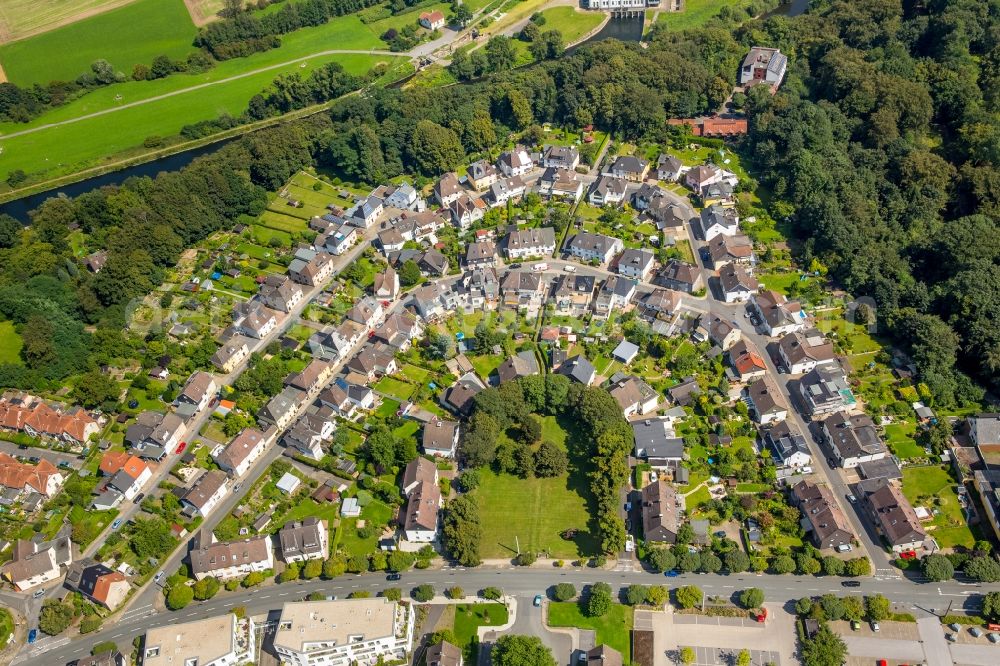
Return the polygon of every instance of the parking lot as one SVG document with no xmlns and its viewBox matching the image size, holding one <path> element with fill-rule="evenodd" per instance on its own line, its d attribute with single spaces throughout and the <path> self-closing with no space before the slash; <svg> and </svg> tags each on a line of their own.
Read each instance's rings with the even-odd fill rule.
<svg viewBox="0 0 1000 666">
<path fill-rule="evenodd" d="M 704 647 L 690 647 L 694 650 L 696 658 L 694 664 L 698 666 L 729 666 L 735 663 L 741 650 Z M 776 651 L 749 649 L 752 666 L 764 666 L 768 664 L 781 665 L 780 654 Z"/>
<path fill-rule="evenodd" d="M 696 664 L 702 666 L 715 666 L 734 663 L 741 650 L 766 647 L 752 650 L 750 659 L 755 666 L 771 663 L 788 665 L 795 663 L 796 635 L 793 617 L 778 604 L 766 604 L 769 614 L 766 624 L 745 618 L 704 616 L 695 614 L 661 613 L 636 614 L 636 629 L 653 630 L 655 666 L 675 666 L 681 647 L 689 647 L 696 651 Z"/>
</svg>

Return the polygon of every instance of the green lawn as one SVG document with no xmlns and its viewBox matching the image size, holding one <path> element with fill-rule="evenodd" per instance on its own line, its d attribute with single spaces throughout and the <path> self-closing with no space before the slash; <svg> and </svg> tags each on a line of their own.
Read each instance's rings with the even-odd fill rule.
<svg viewBox="0 0 1000 666">
<path fill-rule="evenodd" d="M 545 416 L 540 419 L 542 424 L 542 440 L 549 440 L 556 444 L 561 448 L 566 449 L 566 443 L 567 433 L 559 424 L 555 416 Z"/>
<path fill-rule="evenodd" d="M 107 161 L 109 157 L 140 146 L 146 138 L 154 135 L 164 137 L 174 136 L 186 125 L 213 118 L 223 112 L 238 116 L 244 111 L 250 98 L 266 89 L 277 76 L 296 72 L 306 76 L 313 70 L 331 61 L 339 62 L 350 72 L 360 74 L 366 72 L 379 62 L 391 62 L 393 57 L 359 54 L 340 54 L 310 59 L 302 64 L 294 63 L 202 89 L 68 124 L 45 128 L 33 133 L 0 140 L 0 177 L 4 178 L 15 168 L 30 173 L 45 172 L 49 177 L 72 172 Z M 79 110 L 73 111 L 75 103 L 59 110 L 58 115 L 69 113 L 71 118 L 79 116 Z M 10 123 L 0 124 L 0 132 L 18 131 L 32 125 L 12 127 Z M 33 122 L 39 124 L 51 122 L 58 114 L 52 112 Z M 188 76 L 188 81 L 176 88 L 187 88 L 195 84 Z M 93 94 L 105 95 L 110 93 L 110 88 Z"/>
<path fill-rule="evenodd" d="M 471 643 L 477 637 L 477 631 L 480 626 L 498 626 L 506 624 L 509 619 L 508 611 L 505 605 L 498 603 L 485 603 L 481 604 L 460 604 L 455 607 L 454 634 L 459 643 L 463 647 Z"/>
<path fill-rule="evenodd" d="M 468 357 L 473 366 L 476 374 L 486 382 L 495 369 L 505 360 L 505 356 L 485 355 L 469 355 Z"/>
<path fill-rule="evenodd" d="M 182 0 L 136 0 L 124 6 L 41 34 L 0 47 L 0 60 L 9 80 L 20 85 L 43 84 L 53 80 L 70 81 L 90 70 L 90 64 L 99 59 L 104 59 L 129 76 L 136 63 L 149 65 L 156 56 L 165 55 L 180 60 L 193 50 L 192 43 L 196 30 Z"/>
<path fill-rule="evenodd" d="M 533 478 L 523 479 L 509 475 L 499 475 L 485 469 L 480 473 L 481 483 L 475 493 L 479 503 L 484 541 L 480 552 L 484 558 L 514 557 L 518 542 L 522 551 L 547 551 L 554 557 L 574 558 L 579 556 L 595 554 L 599 544 L 589 531 L 591 516 L 588 506 L 589 488 L 587 479 L 578 474 L 546 479 Z M 562 540 L 560 533 L 570 527 L 579 530 L 574 541 Z"/>
<path fill-rule="evenodd" d="M 378 392 L 403 400 L 409 399 L 416 387 L 413 385 L 391 376 L 384 376 L 372 387 Z"/>
<path fill-rule="evenodd" d="M 690 510 L 692 510 L 710 501 L 711 499 L 711 494 L 706 486 L 702 486 L 692 493 L 685 497 L 685 507 Z"/>
<path fill-rule="evenodd" d="M 912 422 L 903 422 L 889 425 L 885 427 L 885 439 L 887 444 L 894 454 L 902 459 L 906 459 L 926 456 L 922 447 L 918 445 L 914 439 L 914 434 L 916 430 L 916 424 Z"/>
<path fill-rule="evenodd" d="M 376 549 L 379 536 L 378 531 L 370 538 L 364 539 L 359 536 L 356 527 L 357 519 L 353 518 L 342 519 L 340 530 L 340 536 L 338 547 L 349 555 L 359 555 L 371 553 Z M 377 500 L 374 500 L 362 509 L 361 518 L 374 525 L 383 526 L 387 524 L 392 515 L 392 509 L 387 505 Z"/>
<path fill-rule="evenodd" d="M 793 271 L 791 272 L 781 272 L 763 273 L 758 276 L 759 282 L 766 287 L 787 296 L 791 285 L 800 281 L 800 274 Z"/>
<path fill-rule="evenodd" d="M 425 384 L 429 379 L 431 374 L 429 370 L 407 363 L 402 366 L 401 373 L 409 380 L 417 384 Z"/>
<path fill-rule="evenodd" d="M 603 617 L 592 618 L 584 615 L 578 602 L 550 602 L 548 606 L 548 625 L 555 627 L 574 627 L 586 629 L 592 629 L 596 631 L 595 643 L 608 645 L 621 653 L 625 664 L 630 663 L 630 633 L 633 626 L 633 611 L 632 607 L 616 603 L 612 605 L 610 611 Z"/>
<path fill-rule="evenodd" d="M 328 529 L 332 527 L 339 514 L 339 505 L 335 503 L 328 503 L 320 504 L 310 497 L 298 499 L 288 513 L 271 522 L 269 526 L 272 532 L 276 531 L 289 521 L 300 521 L 308 517 L 315 517 L 321 520 L 326 520 L 328 524 Z"/>
<path fill-rule="evenodd" d="M 89 510 L 81 506 L 74 506 L 69 513 L 69 517 L 71 524 L 75 525 L 79 523 L 86 525 L 85 533 L 91 535 L 91 540 L 98 535 L 109 524 L 114 521 L 119 513 L 118 509 L 112 509 L 104 511 Z M 88 544 L 80 544 L 85 546 Z"/>
<path fill-rule="evenodd" d="M 749 4 L 746 0 L 686 0 L 684 12 L 670 12 L 662 11 L 656 23 L 665 23 L 668 29 L 677 31 L 700 27 L 716 16 L 724 6 L 739 6 Z"/>
<path fill-rule="evenodd" d="M 9 610 L 5 608 L 0 608 L 0 642 L 5 642 L 7 638 L 11 636 L 14 630 L 14 623 L 13 618 Z"/>
<path fill-rule="evenodd" d="M 951 548 L 960 545 L 970 547 L 975 543 L 975 537 L 965 521 L 955 491 L 956 485 L 945 466 L 908 466 L 903 469 L 903 493 L 914 506 L 921 505 L 932 511 L 939 511 L 932 520 L 925 524 L 928 534 L 936 538 L 941 548 Z"/>
<path fill-rule="evenodd" d="M 417 6 L 411 11 L 396 14 L 387 18 L 383 19 L 367 24 L 367 28 L 375 38 L 378 38 L 388 30 L 393 29 L 400 31 L 404 28 L 410 25 L 415 25 L 419 27 L 418 23 L 418 19 L 421 13 L 439 10 L 447 17 L 450 13 L 451 2 L 439 2 L 434 4 Z"/>
<path fill-rule="evenodd" d="M 570 44 L 578 40 L 601 23 L 605 17 L 604 13 L 579 10 L 573 7 L 561 6 L 547 9 L 541 12 L 545 19 L 545 24 L 539 27 L 542 32 L 557 30 L 562 34 L 564 44 Z"/>
<path fill-rule="evenodd" d="M 15 331 L 13 322 L 7 321 L 0 321 L 0 363 L 8 363 L 21 364 L 20 353 L 22 346 L 22 340 L 19 334 Z"/>
</svg>

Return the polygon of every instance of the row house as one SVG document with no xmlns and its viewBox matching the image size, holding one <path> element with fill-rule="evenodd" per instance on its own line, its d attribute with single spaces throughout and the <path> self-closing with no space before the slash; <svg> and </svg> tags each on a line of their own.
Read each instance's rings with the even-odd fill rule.
<svg viewBox="0 0 1000 666">
<path fill-rule="evenodd" d="M 0 429 L 11 431 L 23 431 L 33 437 L 57 439 L 72 443 L 83 444 L 100 431 L 99 424 L 84 410 L 78 407 L 66 408 L 59 406 L 54 407 L 36 396 L 11 392 L 4 395 L 0 402 Z"/>
<path fill-rule="evenodd" d="M 329 407 L 338 416 L 347 420 L 354 420 L 360 412 L 372 409 L 375 405 L 375 394 L 369 387 L 349 382 L 342 378 L 334 381 L 332 385 L 320 393 L 318 399 L 323 407 Z"/>
<path fill-rule="evenodd" d="M 140 451 L 140 456 L 147 457 L 144 452 L 149 449 L 154 449 L 163 453 L 174 450 L 181 440 L 186 429 L 184 420 L 176 413 L 170 413 L 162 414 L 157 412 L 147 411 L 139 414 L 134 422 L 127 427 L 124 438 L 125 444 Z M 158 459 L 161 455 L 155 454 L 150 457 Z"/>
<path fill-rule="evenodd" d="M 542 280 L 542 276 L 538 273 L 522 271 L 509 271 L 504 277 L 501 287 L 501 291 L 504 306 L 521 310 L 537 310 L 542 304 L 545 298 L 547 284 Z"/>
<path fill-rule="evenodd" d="M 625 308 L 635 296 L 636 286 L 633 280 L 617 276 L 609 276 L 598 291 L 593 303 L 593 309 L 597 316 L 606 317 L 610 315 L 613 310 Z"/>
<path fill-rule="evenodd" d="M 284 434 L 282 442 L 287 448 L 294 449 L 303 455 L 316 460 L 322 459 L 324 453 L 323 446 L 331 440 L 336 429 L 335 414 L 331 407 L 324 406 L 315 412 L 302 415 Z M 320 397 L 332 394 L 331 388 L 320 393 Z"/>
<path fill-rule="evenodd" d="M 464 305 L 480 310 L 492 310 L 496 308 L 499 300 L 500 284 L 496 269 L 492 265 L 483 267 L 477 267 L 465 274 L 462 279 L 462 299 Z"/>
<path fill-rule="evenodd" d="M 105 485 L 106 490 L 118 495 L 117 499 L 109 503 L 116 506 L 122 499 L 133 501 L 152 477 L 152 470 L 140 457 L 123 452 L 108 452 L 103 457 L 99 465 L 99 469 L 102 475 L 109 478 Z"/>
<path fill-rule="evenodd" d="M 251 347 L 255 344 L 251 339 L 241 335 L 234 335 L 221 345 L 212 356 L 211 362 L 216 369 L 226 374 L 232 373 L 241 363 L 250 357 L 251 353 Z"/>
<path fill-rule="evenodd" d="M 285 386 L 282 391 L 270 399 L 257 414 L 258 421 L 274 426 L 279 430 L 283 430 L 289 426 L 306 397 L 304 392 L 292 386 Z"/>
<path fill-rule="evenodd" d="M 36 464 L 20 461 L 6 453 L 0 452 L 0 486 L 6 490 L 26 494 L 37 493 L 47 498 L 54 497 L 63 484 L 65 479 L 60 471 L 46 459 L 42 459 Z"/>
<path fill-rule="evenodd" d="M 523 259 L 529 257 L 544 257 L 553 255 L 556 246 L 555 231 L 552 227 L 542 227 L 513 231 L 508 234 L 504 251 L 508 259 Z"/>
<path fill-rule="evenodd" d="M 571 238 L 566 249 L 571 255 L 583 261 L 597 261 L 603 264 L 607 263 L 625 249 L 623 243 L 620 239 L 600 234 L 596 234 L 584 231 L 580 231 Z"/>
</svg>

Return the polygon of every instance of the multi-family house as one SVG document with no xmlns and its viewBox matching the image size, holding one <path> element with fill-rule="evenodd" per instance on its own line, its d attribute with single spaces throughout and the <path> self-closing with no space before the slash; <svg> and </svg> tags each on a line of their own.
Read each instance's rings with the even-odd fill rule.
<svg viewBox="0 0 1000 666">
<path fill-rule="evenodd" d="M 255 624 L 249 617 L 241 619 L 231 612 L 222 615 L 181 623 L 173 623 L 147 630 L 141 652 L 141 662 L 143 666 L 226 666 L 238 664 L 257 663 L 256 657 Z"/>
<path fill-rule="evenodd" d="M 489 187 L 497 181 L 499 177 L 499 172 L 493 165 L 485 160 L 479 160 L 470 164 L 467 168 L 467 174 L 468 180 L 476 190 L 481 191 Z"/>
<path fill-rule="evenodd" d="M 291 386 L 305 393 L 307 397 L 311 398 L 321 390 L 334 374 L 335 368 L 334 364 L 320 359 L 313 359 L 300 371 L 296 373 L 290 373 L 284 380 L 285 386 Z"/>
<path fill-rule="evenodd" d="M 254 344 L 252 340 L 242 335 L 234 335 L 223 343 L 212 356 L 211 361 L 214 367 L 220 371 L 226 374 L 232 373 L 240 364 L 250 356 L 251 351 L 251 346 Z"/>
<path fill-rule="evenodd" d="M 551 227 L 543 227 L 512 231 L 508 236 L 503 250 L 508 259 L 522 259 L 528 257 L 543 257 L 550 256 L 555 250 L 556 243 L 555 238 L 555 230 Z"/>
<path fill-rule="evenodd" d="M 603 175 L 593 185 L 588 196 L 588 200 L 593 206 L 615 205 L 620 203 L 624 200 L 627 189 L 627 181 L 622 178 L 613 176 Z"/>
<path fill-rule="evenodd" d="M 810 465 L 812 461 L 812 456 L 805 438 L 801 433 L 792 430 L 787 420 L 760 429 L 761 442 L 771 453 L 777 467 L 784 468 L 800 468 Z"/>
<path fill-rule="evenodd" d="M 485 267 L 495 265 L 497 257 L 496 250 L 496 245 L 493 241 L 487 240 L 482 240 L 469 243 L 466 250 L 465 263 L 468 268 Z"/>
<path fill-rule="evenodd" d="M 337 379 L 330 387 L 321 392 L 318 398 L 322 405 L 333 410 L 334 414 L 348 420 L 354 420 L 359 414 L 359 410 L 369 410 L 375 406 L 375 396 L 373 391 L 368 387 L 349 382 L 344 379 Z"/>
<path fill-rule="evenodd" d="M 765 289 L 755 294 L 751 300 L 752 307 L 761 320 L 761 326 L 766 334 L 773 337 L 781 336 L 805 328 L 807 318 L 798 301 L 789 301 L 779 292 Z"/>
<path fill-rule="evenodd" d="M 414 289 L 410 294 L 409 304 L 420 317 L 427 321 L 436 319 L 446 313 L 454 311 L 457 304 L 456 293 L 449 287 L 436 282 L 431 284 Z"/>
<path fill-rule="evenodd" d="M 653 280 L 654 283 L 679 292 L 692 293 L 704 288 L 704 280 L 701 272 L 696 266 L 672 258 L 664 267 L 659 270 Z"/>
<path fill-rule="evenodd" d="M 329 539 L 328 524 L 326 520 L 321 520 L 314 516 L 310 516 L 301 521 L 291 521 L 285 524 L 278 533 L 278 541 L 281 551 L 281 557 L 286 563 L 301 562 L 312 560 L 326 560 L 329 555 Z"/>
<path fill-rule="evenodd" d="M 382 200 L 375 196 L 368 196 L 357 203 L 345 212 L 346 221 L 352 225 L 362 229 L 367 229 L 373 226 L 384 211 L 384 204 Z"/>
<path fill-rule="evenodd" d="M 462 649 L 447 641 L 443 640 L 427 647 L 425 655 L 426 666 L 463 666 L 464 662 Z"/>
<path fill-rule="evenodd" d="M 57 579 L 62 575 L 60 567 L 72 564 L 72 544 L 68 535 L 61 534 L 49 542 L 39 541 L 17 540 L 11 551 L 11 560 L 0 566 L 0 575 L 18 591 L 23 592 Z"/>
<path fill-rule="evenodd" d="M 847 469 L 856 467 L 861 463 L 884 459 L 887 455 L 886 447 L 879 436 L 874 423 L 870 417 L 862 413 L 854 414 L 838 411 L 822 421 L 821 432 L 839 466 Z"/>
<path fill-rule="evenodd" d="M 398 371 L 398 366 L 395 360 L 395 351 L 392 347 L 382 344 L 370 344 L 363 347 L 361 351 L 350 360 L 346 366 L 349 371 L 357 373 L 361 376 L 367 378 L 368 382 L 374 381 L 377 376 L 392 374 Z"/>
<path fill-rule="evenodd" d="M 255 428 L 245 428 L 228 444 L 213 451 L 213 458 L 220 468 L 236 478 L 240 478 L 248 472 L 252 466 L 266 451 L 267 445 L 273 436 L 272 430 L 266 433 Z"/>
<path fill-rule="evenodd" d="M 189 377 L 176 400 L 178 404 L 185 403 L 193 406 L 197 412 L 203 409 L 212 401 L 218 391 L 218 387 L 212 375 L 202 371 L 196 371 Z"/>
<path fill-rule="evenodd" d="M 753 382 L 744 389 L 744 399 L 749 409 L 750 414 L 755 422 L 764 425 L 784 420 L 787 416 L 788 410 L 787 404 L 779 388 L 769 377 L 766 376 Z"/>
<path fill-rule="evenodd" d="M 225 472 L 218 470 L 210 470 L 201 476 L 181 499 L 181 504 L 185 512 L 194 517 L 207 517 L 221 501 L 228 491 L 228 478 Z"/>
<path fill-rule="evenodd" d="M 618 156 L 610 166 L 607 173 L 615 177 L 634 182 L 640 182 L 644 179 L 649 168 L 649 164 L 646 160 L 633 156 Z"/>
<path fill-rule="evenodd" d="M 719 272 L 719 284 L 723 299 L 727 303 L 746 302 L 759 290 L 759 283 L 744 267 L 734 264 L 726 264 Z"/>
<path fill-rule="evenodd" d="M 607 263 L 624 249 L 623 243 L 620 239 L 600 234 L 596 234 L 584 231 L 580 231 L 574 235 L 565 248 L 571 255 L 584 261 L 597 261 L 601 263 Z"/>
<path fill-rule="evenodd" d="M 99 423 L 81 408 L 64 408 L 60 406 L 55 407 L 35 396 L 12 392 L 4 395 L 0 402 L 0 429 L 12 431 L 23 431 L 33 437 L 61 440 L 70 443 L 83 444 L 100 431 Z"/>
<path fill-rule="evenodd" d="M 856 404 L 856 400 L 850 388 L 845 374 L 838 362 L 828 364 L 818 365 L 804 375 L 799 381 L 798 386 L 805 412 L 811 416 L 852 409 Z"/>
<path fill-rule="evenodd" d="M 437 538 L 439 513 L 442 502 L 441 492 L 437 482 L 437 474 L 436 465 L 423 458 L 417 458 L 408 465 L 404 473 L 403 482 L 404 493 L 407 498 L 407 504 L 402 521 L 403 532 L 406 540 L 412 543 L 431 543 Z"/>
<path fill-rule="evenodd" d="M 384 316 L 384 310 L 380 302 L 371 296 L 364 296 L 356 302 L 347 312 L 345 316 L 349 320 L 359 324 L 369 331 L 374 329 L 382 320 Z"/>
<path fill-rule="evenodd" d="M 377 239 L 378 246 L 382 249 L 383 254 L 387 256 L 393 252 L 397 252 L 403 249 L 407 241 L 399 230 L 394 227 L 378 232 Z"/>
<path fill-rule="evenodd" d="M 278 324 L 278 320 L 282 315 L 278 312 L 267 307 L 258 301 L 251 300 L 240 303 L 234 307 L 233 312 L 234 325 L 238 333 L 258 340 L 266 337 L 274 331 Z"/>
<path fill-rule="evenodd" d="M 642 281 L 646 281 L 653 269 L 655 256 L 652 251 L 644 249 L 633 249 L 629 248 L 624 250 L 618 259 L 617 264 L 617 273 L 621 275 Z"/>
<path fill-rule="evenodd" d="M 574 202 L 579 200 L 583 193 L 583 183 L 574 171 L 553 167 L 545 170 L 539 178 L 537 183 L 539 194 L 548 198 L 566 200 Z"/>
<path fill-rule="evenodd" d="M 418 319 L 411 313 L 404 311 L 393 314 L 386 318 L 382 326 L 375 330 L 372 340 L 377 343 L 383 343 L 401 352 L 406 352 L 414 342 L 422 337 L 424 328 Z"/>
<path fill-rule="evenodd" d="M 516 146 L 514 150 L 501 153 L 497 163 L 502 174 L 506 177 L 522 176 L 526 174 L 534 167 L 534 163 L 527 149 L 522 146 Z"/>
<path fill-rule="evenodd" d="M 835 499 L 832 492 L 826 485 L 816 484 L 803 480 L 791 488 L 791 501 L 802 513 L 805 524 L 816 547 L 822 549 L 833 549 L 850 545 L 854 538 L 850 525 Z"/>
<path fill-rule="evenodd" d="M 152 477 L 152 472 L 149 467 L 140 457 L 122 452 L 108 452 L 103 456 L 98 469 L 108 480 L 105 485 L 107 489 L 129 501 L 133 500 Z"/>
<path fill-rule="evenodd" d="M 641 489 L 641 506 L 643 529 L 643 537 L 647 542 L 664 543 L 675 543 L 680 522 L 677 494 L 672 485 L 663 480 L 657 480 Z"/>
<path fill-rule="evenodd" d="M 473 197 L 468 194 L 463 193 L 448 205 L 448 210 L 454 225 L 463 231 L 467 230 L 474 224 L 483 219 L 487 207 L 480 197 Z"/>
<path fill-rule="evenodd" d="M 596 280 L 594 276 L 575 274 L 563 274 L 557 279 L 554 295 L 555 306 L 558 312 L 574 316 L 580 316 L 589 311 L 593 297 Z"/>
<path fill-rule="evenodd" d="M 523 180 L 518 176 L 498 180 L 490 185 L 489 189 L 485 195 L 485 198 L 491 207 L 505 206 L 509 201 L 519 201 L 524 195 L 527 188 Z"/>
<path fill-rule="evenodd" d="M 593 302 L 593 308 L 596 316 L 607 317 L 613 310 L 626 308 L 635 296 L 636 288 L 634 280 L 618 276 L 610 276 L 601 285 Z"/>
<path fill-rule="evenodd" d="M 670 316 L 677 312 L 681 304 L 681 296 L 679 292 L 669 289 L 664 289 L 658 288 L 642 295 L 639 300 L 639 306 L 647 311 L 648 316 L 654 317 L 659 314 Z"/>
<path fill-rule="evenodd" d="M 314 413 L 308 413 L 301 416 L 285 433 L 282 441 L 285 446 L 315 460 L 323 458 L 323 445 L 331 439 L 336 428 L 336 423 L 334 419 L 336 411 L 329 407 L 324 406 Z M 332 393 L 333 387 L 320 393 L 320 398 Z M 344 391 L 344 402 L 351 405 Z"/>
<path fill-rule="evenodd" d="M 222 542 L 217 541 L 211 532 L 203 529 L 194 537 L 189 555 L 191 573 L 198 581 L 211 576 L 220 581 L 224 581 L 241 578 L 252 572 L 262 572 L 274 568 L 274 558 L 270 535 L 263 535 L 234 541 Z"/>
<path fill-rule="evenodd" d="M 865 494 L 865 502 L 880 533 L 887 542 L 894 553 L 920 552 L 927 535 L 915 511 L 897 484 L 887 479 L 881 479 L 877 489 Z"/>
<path fill-rule="evenodd" d="M 436 418 L 424 425 L 422 436 L 422 448 L 425 454 L 446 458 L 455 458 L 459 437 L 459 426 L 458 422 Z"/>
<path fill-rule="evenodd" d="M 270 399 L 261 409 L 257 415 L 258 420 L 266 424 L 273 425 L 279 430 L 283 430 L 289 426 L 306 397 L 306 393 L 292 386 L 286 386 L 282 391 Z"/>
<path fill-rule="evenodd" d="M 675 181 L 679 180 L 683 169 L 683 165 L 677 157 L 669 154 L 660 154 L 657 161 L 657 178 L 660 180 Z"/>
<path fill-rule="evenodd" d="M 112 611 L 118 608 L 127 597 L 131 590 L 131 586 L 126 578 L 121 572 L 112 570 L 105 565 L 90 558 L 86 558 L 69 565 L 64 583 L 68 588 L 79 593 L 89 600 Z"/>
<path fill-rule="evenodd" d="M 817 329 L 813 327 L 802 331 L 793 331 L 783 336 L 779 341 L 777 346 L 779 355 L 786 370 L 792 375 L 796 375 L 808 372 L 819 365 L 830 364 L 836 362 L 833 343 L 829 340 Z"/>
<path fill-rule="evenodd" d="M 701 229 L 704 240 L 709 241 L 720 235 L 733 236 L 739 231 L 739 216 L 735 210 L 717 205 L 712 205 L 703 209 L 700 217 Z"/>
<path fill-rule="evenodd" d="M 547 283 L 542 280 L 542 276 L 538 273 L 525 271 L 510 271 L 504 276 L 501 286 L 502 303 L 506 307 L 521 310 L 537 310 L 545 299 Z"/>
<path fill-rule="evenodd" d="M 495 266 L 486 266 L 475 268 L 464 275 L 462 279 L 463 290 L 461 295 L 464 305 L 475 309 L 492 310 L 496 308 L 499 301 L 500 285 Z"/>
<path fill-rule="evenodd" d="M 290 312 L 304 297 L 304 293 L 301 287 L 286 276 L 271 275 L 267 277 L 261 286 L 257 297 L 266 307 L 286 313 Z"/>
<path fill-rule="evenodd" d="M 579 165 L 580 161 L 579 151 L 571 146 L 562 146 L 550 145 L 545 149 L 542 159 L 542 164 L 544 168 L 557 168 L 569 170 L 573 170 Z"/>
<path fill-rule="evenodd" d="M 292 280 L 298 283 L 313 286 L 323 283 L 333 274 L 334 268 L 333 257 L 328 253 L 301 246 L 296 252 L 293 261 L 289 264 L 288 273 Z"/>
<path fill-rule="evenodd" d="M 357 243 L 360 237 L 359 228 L 345 222 L 337 224 L 332 224 L 318 234 L 313 242 L 314 248 L 339 256 L 346 252 Z"/>
</svg>

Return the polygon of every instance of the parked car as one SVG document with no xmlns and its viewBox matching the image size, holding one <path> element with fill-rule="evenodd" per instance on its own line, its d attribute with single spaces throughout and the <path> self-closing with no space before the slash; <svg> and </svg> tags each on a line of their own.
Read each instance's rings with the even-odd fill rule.
<svg viewBox="0 0 1000 666">
<path fill-rule="evenodd" d="M 389 581 L 397 581 L 401 580 L 401 574 L 399 573 L 391 573 L 386 576 L 386 580 Z"/>
<path fill-rule="evenodd" d="M 234 487 L 233 492 L 239 492 L 242 486 L 242 482 L 237 482 Z"/>
<path fill-rule="evenodd" d="M 35 642 L 37 638 L 37 629 L 33 629 L 29 630 L 27 640 L 28 644 L 31 644 Z"/>
<path fill-rule="evenodd" d="M 162 587 L 162 586 L 165 581 L 165 571 L 160 571 L 155 575 L 154 579 L 154 583 Z"/>
<path fill-rule="evenodd" d="M 123 518 L 118 518 L 113 522 L 111 526 L 112 530 L 116 530 L 120 527 L 123 522 Z"/>
<path fill-rule="evenodd" d="M 679 576 L 679 572 L 675 570 L 667 570 L 664 575 L 667 577 L 671 577 L 671 578 Z"/>
<path fill-rule="evenodd" d="M 880 631 L 880 627 L 878 622 L 874 621 L 870 622 L 870 626 L 873 632 L 878 632 Z"/>
<path fill-rule="evenodd" d="M 849 544 L 841 544 L 836 547 L 837 552 L 848 552 L 852 550 L 852 546 Z"/>
<path fill-rule="evenodd" d="M 563 270 L 566 272 L 571 273 L 575 273 L 577 269 L 576 268 L 575 266 L 571 265 L 564 265 Z"/>
<path fill-rule="evenodd" d="M 39 463 L 41 459 L 37 456 L 31 456 L 28 461 L 34 464 L 35 464 Z"/>
<path fill-rule="evenodd" d="M 142 492 L 134 498 L 133 503 L 137 505 L 141 503 L 145 496 Z"/>
<path fill-rule="evenodd" d="M 534 596 L 533 605 L 536 607 L 541 607 L 543 598 L 541 594 L 538 594 Z"/>
<path fill-rule="evenodd" d="M 857 620 L 852 620 L 851 622 L 851 626 L 852 630 L 856 631 L 860 629 L 861 625 L 859 621 Z"/>
<path fill-rule="evenodd" d="M 857 499 L 855 495 L 849 493 L 849 494 L 846 495 L 846 499 L 851 503 L 856 503 Z"/>
<path fill-rule="evenodd" d="M 181 442 L 178 446 L 175 451 L 176 454 L 182 454 L 186 447 L 186 442 Z"/>
<path fill-rule="evenodd" d="M 47 592 L 43 589 L 38 589 L 33 595 L 33 599 L 37 599 L 41 597 Z"/>
</svg>

